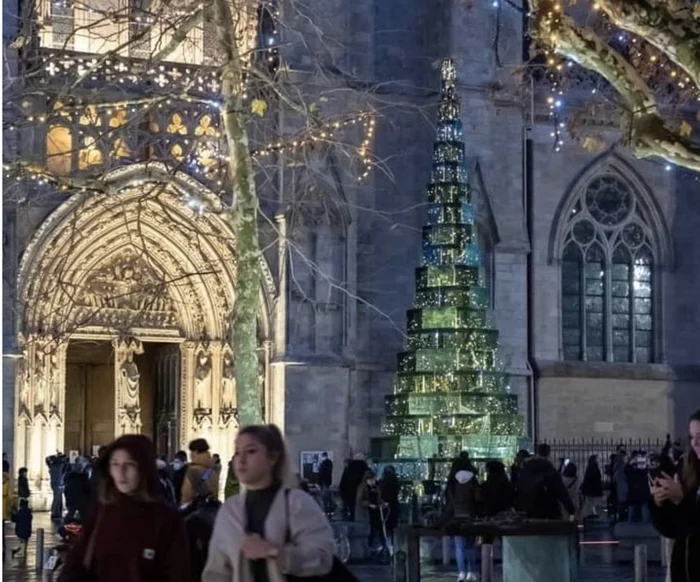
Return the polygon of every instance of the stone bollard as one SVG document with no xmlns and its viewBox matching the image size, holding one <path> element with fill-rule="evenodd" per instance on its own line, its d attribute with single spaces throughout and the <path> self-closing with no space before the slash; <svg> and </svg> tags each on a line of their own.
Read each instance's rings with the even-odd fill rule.
<svg viewBox="0 0 700 582">
<path fill-rule="evenodd" d="M 443 566 L 449 566 L 451 563 L 451 546 L 450 541 L 451 543 L 452 538 L 447 536 L 442 536 L 442 562 Z"/>
<path fill-rule="evenodd" d="M 494 563 L 493 544 L 482 544 L 481 549 L 481 582 L 494 582 Z"/>
<path fill-rule="evenodd" d="M 648 582 L 647 559 L 647 549 L 646 545 L 636 545 L 634 555 L 634 582 Z"/>
<path fill-rule="evenodd" d="M 405 535 L 402 529 L 398 528 L 395 533 L 394 544 L 394 553 L 393 557 L 394 563 L 394 576 L 393 578 L 394 582 L 407 582 L 407 552 Z"/>
<path fill-rule="evenodd" d="M 42 571 L 44 566 L 44 529 L 39 527 L 36 531 L 36 562 L 35 566 L 37 571 Z"/>
</svg>

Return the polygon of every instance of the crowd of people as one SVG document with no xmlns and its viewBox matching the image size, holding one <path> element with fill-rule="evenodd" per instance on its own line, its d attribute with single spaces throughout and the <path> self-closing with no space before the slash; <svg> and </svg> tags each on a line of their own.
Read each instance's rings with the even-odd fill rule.
<svg viewBox="0 0 700 582">
<path fill-rule="evenodd" d="M 343 582 L 355 579 L 334 556 L 334 535 L 323 508 L 300 488 L 298 477 L 292 476 L 283 436 L 273 424 L 244 427 L 236 438 L 236 452 L 227 467 L 226 502 L 218 502 L 222 465 L 217 455 L 212 455 L 205 439 L 191 441 L 188 455 L 180 451 L 170 463 L 156 457 L 153 443 L 143 435 L 124 435 L 102 450 L 95 460 L 80 459 L 68 464 L 57 455 L 46 462 L 60 479 L 60 491 L 65 495 L 66 513 L 62 509 L 63 497 L 53 500 L 54 517 L 82 521 L 83 530 L 65 560 L 57 581 L 135 582 L 146 580 L 157 582 L 274 582 L 306 577 Z M 496 516 L 514 510 L 533 519 L 582 519 L 594 514 L 604 497 L 602 471 L 595 456 L 591 456 L 581 480 L 576 465 L 565 459 L 557 467 L 550 459 L 550 448 L 542 443 L 534 456 L 521 450 L 508 474 L 503 462 L 487 462 L 483 481 L 467 450 L 454 459 L 444 490 L 444 521 Z M 672 540 L 669 582 L 697 582 L 700 578 L 700 410 L 689 419 L 690 449 L 680 457 L 677 445 L 666 447 L 658 459 L 618 450 L 608 469 L 616 518 L 644 520 L 646 514 L 662 535 Z M 346 519 L 367 520 L 370 530 L 369 545 L 385 545 L 399 518 L 399 481 L 392 466 L 386 467 L 380 479 L 360 457 L 346 462 L 339 488 Z M 20 544 L 12 553 L 21 555 L 31 534 L 32 518 L 28 502 L 31 492 L 24 467 L 18 471 L 15 500 L 7 460 L 3 458 L 3 518 L 13 518 Z M 476 539 L 461 536 L 454 539 L 459 581 L 476 580 Z M 332 464 L 320 462 L 318 482 L 324 490 L 332 484 Z M 640 486 L 639 474 L 644 473 L 646 488 Z"/>
</svg>

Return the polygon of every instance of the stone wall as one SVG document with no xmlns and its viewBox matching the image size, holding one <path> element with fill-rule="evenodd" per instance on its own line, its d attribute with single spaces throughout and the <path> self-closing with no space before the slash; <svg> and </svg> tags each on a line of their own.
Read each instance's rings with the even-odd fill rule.
<svg viewBox="0 0 700 582">
<path fill-rule="evenodd" d="M 570 438 L 662 439 L 668 434 L 682 438 L 686 434 L 688 414 L 700 405 L 697 396 L 700 392 L 700 370 L 696 368 L 674 368 L 668 365 L 561 362 L 540 362 L 539 397 L 539 439 Z"/>
<path fill-rule="evenodd" d="M 286 366 L 286 405 L 284 425 L 292 471 L 299 472 L 300 452 L 305 451 L 332 451 L 334 459 L 334 483 L 340 479 L 344 458 L 357 451 L 352 451 L 348 445 L 349 418 L 352 414 L 354 401 L 351 388 L 351 370 L 349 366 L 320 362 L 315 364 L 293 365 Z"/>
</svg>

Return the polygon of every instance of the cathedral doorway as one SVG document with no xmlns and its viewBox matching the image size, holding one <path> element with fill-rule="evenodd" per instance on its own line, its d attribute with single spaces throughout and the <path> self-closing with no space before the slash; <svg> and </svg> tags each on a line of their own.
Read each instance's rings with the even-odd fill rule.
<svg viewBox="0 0 700 582">
<path fill-rule="evenodd" d="M 152 437 L 159 454 L 170 457 L 195 437 L 206 438 L 223 459 L 230 457 L 238 428 L 234 374 L 235 356 L 228 341 L 235 295 L 235 242 L 225 221 L 219 216 L 220 200 L 189 176 L 177 174 L 155 164 L 118 169 L 103 178 L 110 193 L 74 194 L 44 221 L 22 257 L 18 286 L 20 301 L 19 338 L 22 354 L 15 370 L 14 464 L 27 467 L 37 495 L 32 497 L 36 509 L 49 498 L 48 473 L 44 459 L 58 450 L 89 455 L 124 433 L 142 433 Z M 270 313 L 277 292 L 266 265 L 261 259 L 261 277 L 259 325 L 260 355 L 260 388 L 268 419 L 280 418 L 282 398 L 272 397 Z"/>
<path fill-rule="evenodd" d="M 78 340 L 69 342 L 66 358 L 65 420 L 63 452 L 77 451 L 81 456 L 93 456 L 99 446 L 108 444 L 114 437 L 115 432 L 114 421 L 114 406 L 115 388 L 113 348 L 109 341 L 98 341 Z"/>
<path fill-rule="evenodd" d="M 70 340 L 66 354 L 64 446 L 60 449 L 67 453 L 75 450 L 82 456 L 95 456 L 100 446 L 105 446 L 114 439 L 117 419 L 115 415 L 115 353 L 112 341 Z M 169 458 L 173 456 L 178 446 L 177 432 L 180 386 L 180 350 L 178 344 L 146 342 L 142 344 L 143 353 L 134 354 L 133 360 L 139 375 L 139 397 L 141 421 L 141 433 L 150 437 L 156 445 L 158 454 Z"/>
</svg>

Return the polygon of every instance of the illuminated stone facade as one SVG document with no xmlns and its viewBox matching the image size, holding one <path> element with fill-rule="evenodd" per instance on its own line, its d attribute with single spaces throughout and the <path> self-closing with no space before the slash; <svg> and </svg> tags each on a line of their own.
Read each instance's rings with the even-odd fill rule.
<svg viewBox="0 0 700 582">
<path fill-rule="evenodd" d="M 362 163 L 317 149 L 301 160 L 275 149 L 280 132 L 294 137 L 303 125 L 271 101 L 264 120 L 250 114 L 256 161 L 262 172 L 260 235 L 265 257 L 259 321 L 261 395 L 267 419 L 284 427 L 295 464 L 301 451 L 332 450 L 338 478 L 344 457 L 369 450 L 370 437 L 378 436 L 396 371 L 396 354 L 404 345 L 405 313 L 414 300 L 414 268 L 418 265 L 437 98 L 438 73 L 430 64 L 450 55 L 457 65 L 468 158 L 478 161 L 479 188 L 485 206 L 478 223 L 503 362 L 529 429 L 537 425 L 543 438 L 665 437 L 667 432 L 682 436 L 686 412 L 699 406 L 698 239 L 694 230 L 700 218 L 698 181 L 651 161 L 639 162 L 617 145 L 595 155 L 569 142 L 555 155 L 545 99 L 538 100 L 533 127 L 533 232 L 528 238 L 524 200 L 524 140 L 529 110 L 512 77 L 513 67 L 522 63 L 522 14 L 503 6 L 499 69 L 493 56 L 495 13 L 489 3 L 402 1 L 363 3 L 328 0 L 314 4 L 313 23 L 301 18 L 282 31 L 286 80 L 307 89 L 317 106 L 345 124 L 343 139 L 363 149 Z M 61 100 L 60 106 L 27 96 L 27 109 L 37 122 L 32 131 L 7 131 L 6 142 L 24 160 L 67 176 L 90 172 L 110 184 L 110 194 L 95 196 L 77 188 L 47 189 L 38 178 L 23 190 L 4 187 L 4 345 L 19 353 L 3 359 L 5 448 L 13 458 L 13 469 L 27 463 L 34 481 L 45 486 L 47 475 L 42 457 L 65 445 L 65 404 L 71 339 L 112 342 L 115 393 L 111 421 L 98 431 L 147 430 L 146 402 L 136 402 L 134 385 L 148 381 L 140 363 L 151 345 L 174 347 L 157 358 L 167 412 L 156 419 L 153 433 L 169 432 L 172 446 L 183 447 L 191 435 L 207 436 L 224 459 L 230 452 L 236 428 L 233 370 L 235 355 L 226 341 L 228 319 L 236 297 L 231 268 L 235 246 L 217 210 L 231 195 L 213 98 L 221 86 L 215 70 L 215 34 L 202 30 L 201 61 L 135 66 L 141 50 L 117 55 L 85 81 L 106 104 L 137 95 L 145 81 L 158 101 L 154 107 L 91 106 L 89 100 Z M 562 287 L 563 256 L 572 205 L 598 176 L 620 176 L 644 211 L 644 226 L 654 244 L 654 317 L 651 362 L 563 361 L 566 349 Z M 92 56 L 76 53 L 55 57 L 77 15 L 55 1 L 43 14 L 40 86 L 66 82 L 91 65 Z M 174 96 L 192 82 L 196 100 L 174 103 Z M 531 252 L 533 294 L 528 315 L 528 256 Z M 375 104 L 376 130 L 360 113 Z M 601 123 L 598 129 L 614 144 L 615 130 Z M 274 141 L 264 130 L 267 123 L 278 126 Z M 15 38 L 6 18 L 5 42 Z M 325 39 L 314 38 L 316 24 L 325 31 Z M 367 159 L 379 162 L 367 176 Z M 357 80 L 350 90 L 345 73 Z"/>
</svg>

